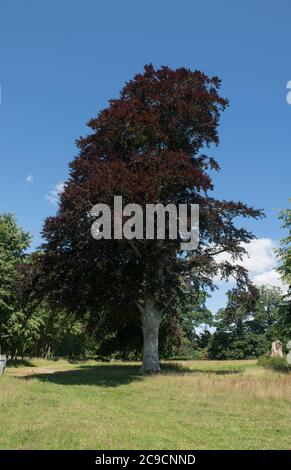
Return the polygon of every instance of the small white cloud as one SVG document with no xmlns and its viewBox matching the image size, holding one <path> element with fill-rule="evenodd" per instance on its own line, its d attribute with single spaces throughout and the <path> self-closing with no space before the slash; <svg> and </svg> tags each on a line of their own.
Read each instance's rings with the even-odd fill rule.
<svg viewBox="0 0 291 470">
<path fill-rule="evenodd" d="M 48 195 L 45 196 L 45 197 L 51 204 L 56 205 L 58 204 L 60 194 L 64 191 L 65 183 L 63 182 L 59 182 L 61 183 L 56 184 L 54 188 L 50 191 Z"/>
<path fill-rule="evenodd" d="M 247 251 L 247 255 L 244 256 L 242 262 L 243 266 L 248 270 L 251 276 L 273 269 L 277 264 L 277 259 L 275 251 L 277 247 L 277 243 L 269 238 L 262 238 L 253 240 L 248 244 L 242 244 Z"/>
<path fill-rule="evenodd" d="M 252 278 L 253 283 L 258 286 L 267 285 L 271 286 L 278 287 L 285 293 L 287 292 L 287 288 L 286 284 L 283 284 L 281 277 L 277 270 L 273 269 L 272 270 L 264 272 L 260 274 L 258 274 Z"/>
<path fill-rule="evenodd" d="M 33 175 L 29 174 L 25 177 L 27 178 L 24 180 L 28 183 L 32 183 L 31 184 L 34 182 L 34 178 Z"/>
<path fill-rule="evenodd" d="M 250 278 L 256 286 L 267 285 L 279 287 L 284 291 L 286 291 L 286 285 L 284 285 L 279 274 L 276 269 L 278 264 L 278 260 L 275 251 L 278 246 L 276 242 L 269 238 L 254 239 L 249 243 L 243 243 L 242 246 L 246 249 L 247 253 L 242 258 L 242 260 L 237 261 L 236 264 L 241 265 L 248 270 Z M 231 255 L 222 253 L 215 258 L 219 262 L 228 261 L 232 262 Z"/>
</svg>

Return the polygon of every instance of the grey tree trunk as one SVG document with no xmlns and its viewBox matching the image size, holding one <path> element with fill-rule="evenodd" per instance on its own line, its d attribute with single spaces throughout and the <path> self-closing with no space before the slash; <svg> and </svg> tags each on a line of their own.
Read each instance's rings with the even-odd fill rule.
<svg viewBox="0 0 291 470">
<path fill-rule="evenodd" d="M 161 312 L 155 308 L 152 301 L 147 301 L 143 307 L 139 306 L 141 313 L 142 319 L 143 341 L 143 359 L 142 366 L 140 370 L 140 374 L 155 374 L 160 372 L 159 353 L 159 329 L 162 318 Z"/>
</svg>

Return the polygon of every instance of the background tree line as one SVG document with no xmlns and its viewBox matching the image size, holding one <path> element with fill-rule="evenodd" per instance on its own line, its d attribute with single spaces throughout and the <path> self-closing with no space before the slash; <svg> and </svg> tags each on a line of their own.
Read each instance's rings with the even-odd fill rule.
<svg viewBox="0 0 291 470">
<path fill-rule="evenodd" d="M 97 357 L 101 358 L 140 359 L 142 347 L 142 333 L 135 316 L 128 316 L 120 325 L 109 322 L 107 316 L 95 326 L 90 321 L 90 316 L 77 319 L 66 312 L 55 311 L 44 302 L 35 302 L 25 296 L 23 286 L 26 276 L 26 271 L 35 256 L 41 256 L 39 252 L 27 254 L 32 237 L 19 227 L 12 214 L 2 214 L 0 218 L 0 342 L 1 350 L 11 358 L 24 357 L 59 357 L 80 358 Z M 290 294 L 283 294 L 279 288 L 264 286 L 258 288 L 256 300 L 250 312 L 249 297 L 237 289 L 228 292 L 228 304 L 214 315 L 206 306 L 207 294 L 201 291 L 198 296 L 187 289 L 174 314 L 162 322 L 160 334 L 161 356 L 165 358 L 178 357 L 222 359 L 238 359 L 255 358 L 269 351 L 271 342 L 279 338 L 284 344 L 291 338 L 291 311 Z M 281 212 L 282 227 L 288 231 L 287 237 L 283 239 L 278 254 L 280 260 L 279 271 L 288 286 L 291 282 L 290 243 L 291 211 L 288 209 Z"/>
</svg>

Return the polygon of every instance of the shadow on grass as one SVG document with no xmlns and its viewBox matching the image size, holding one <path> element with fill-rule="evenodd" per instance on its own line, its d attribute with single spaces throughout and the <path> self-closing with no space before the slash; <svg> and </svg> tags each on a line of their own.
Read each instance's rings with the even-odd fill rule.
<svg viewBox="0 0 291 470">
<path fill-rule="evenodd" d="M 214 369 L 210 369 L 202 371 L 198 369 L 192 371 L 195 372 L 201 372 L 210 374 L 221 375 L 230 375 L 242 373 L 244 371 L 241 369 L 220 369 L 216 370 Z"/>
<path fill-rule="evenodd" d="M 143 376 L 139 375 L 139 368 L 136 364 L 132 365 L 115 365 L 82 366 L 76 370 L 59 371 L 55 371 L 51 373 L 44 373 L 34 374 L 18 378 L 21 380 L 29 380 L 36 379 L 43 382 L 47 382 L 62 385 L 88 385 L 102 387 L 116 387 L 128 384 L 134 381 L 143 380 Z M 235 374 L 241 371 L 237 369 L 222 369 L 218 370 L 212 369 L 193 369 L 174 363 L 162 364 L 162 375 L 172 374 L 179 375 L 198 373 L 222 375 Z"/>
<path fill-rule="evenodd" d="M 190 373 L 189 374 L 193 373 L 194 374 L 199 373 L 204 374 L 227 375 L 238 374 L 244 371 L 240 368 L 205 368 L 206 369 L 201 368 L 185 367 L 185 365 L 181 365 L 177 363 L 169 363 L 171 364 L 166 364 L 162 365 L 162 372 L 169 373 L 186 374 Z"/>
<path fill-rule="evenodd" d="M 142 378 L 138 373 L 138 368 L 134 365 L 100 365 L 96 366 L 82 366 L 79 368 L 74 370 L 60 371 L 56 371 L 52 373 L 43 373 L 22 377 L 21 380 L 29 380 L 36 379 L 43 382 L 47 382 L 62 385 L 90 385 L 102 387 L 115 387 L 128 384 L 134 381 Z"/>
<path fill-rule="evenodd" d="M 37 367 L 37 366 L 27 359 L 16 359 L 14 360 L 7 360 L 7 368 L 11 367 L 15 368 L 20 367 Z"/>
</svg>

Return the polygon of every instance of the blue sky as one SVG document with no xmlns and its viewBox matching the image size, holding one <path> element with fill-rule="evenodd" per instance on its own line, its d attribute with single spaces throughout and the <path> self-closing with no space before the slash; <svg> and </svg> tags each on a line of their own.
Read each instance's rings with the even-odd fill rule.
<svg viewBox="0 0 291 470">
<path fill-rule="evenodd" d="M 230 100 L 230 107 L 223 115 L 220 129 L 221 143 L 218 148 L 211 148 L 209 153 L 219 161 L 222 170 L 215 178 L 215 196 L 242 201 L 265 210 L 267 216 L 263 221 L 246 223 L 259 238 L 271 240 L 264 254 L 269 257 L 271 244 L 282 237 L 276 209 L 287 207 L 290 187 L 291 106 L 286 103 L 287 83 L 291 78 L 290 29 L 291 3 L 287 0 L 274 1 L 264 0 L 234 2 L 230 0 L 149 0 L 145 1 L 123 0 L 69 0 L 42 2 L 35 0 L 2 0 L 0 8 L 0 80 L 2 91 L 0 110 L 0 148 L 1 162 L 0 211 L 13 212 L 22 226 L 34 235 L 34 247 L 41 242 L 40 231 L 44 218 L 57 210 L 48 198 L 57 185 L 66 179 L 68 164 L 76 154 L 75 139 L 87 132 L 85 123 L 106 105 L 108 99 L 116 97 L 124 82 L 142 69 L 144 64 L 151 62 L 156 66 L 164 64 L 173 67 L 184 66 L 205 71 L 208 75 L 219 75 L 222 80 L 222 94 Z M 214 309 L 222 303 L 224 287 L 210 304 Z M 257 254 L 261 245 L 253 250 Z"/>
</svg>

